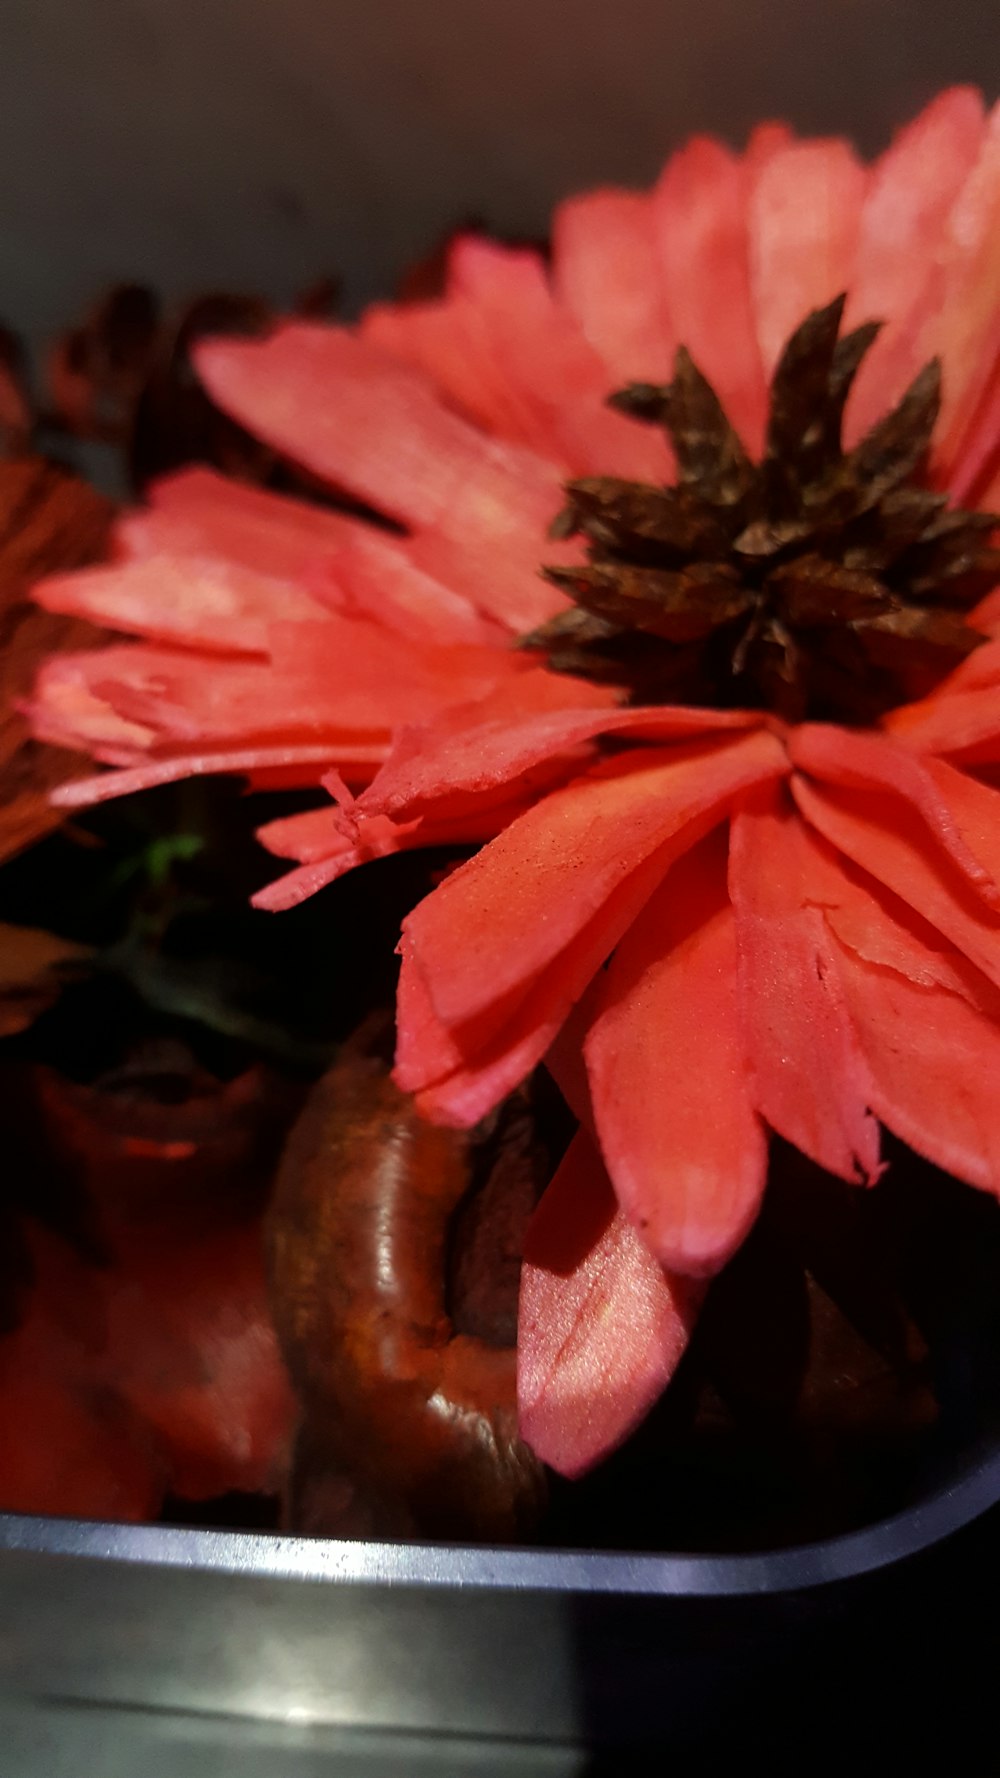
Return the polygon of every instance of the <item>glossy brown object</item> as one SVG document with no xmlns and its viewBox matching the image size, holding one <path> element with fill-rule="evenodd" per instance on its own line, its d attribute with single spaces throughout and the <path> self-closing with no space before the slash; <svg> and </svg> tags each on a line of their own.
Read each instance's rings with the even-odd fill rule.
<svg viewBox="0 0 1000 1778">
<path fill-rule="evenodd" d="M 292 1516 L 307 1529 L 388 1535 L 416 1534 L 500 1541 L 527 1535 L 544 1499 L 541 1469 L 517 1435 L 514 1351 L 456 1331 L 446 1309 L 445 1285 L 450 1222 L 471 1181 L 470 1139 L 421 1121 L 378 1058 L 354 1052 L 341 1059 L 315 1089 L 285 1151 L 270 1215 L 269 1251 L 274 1311 L 281 1341 L 305 1410 Z"/>
</svg>

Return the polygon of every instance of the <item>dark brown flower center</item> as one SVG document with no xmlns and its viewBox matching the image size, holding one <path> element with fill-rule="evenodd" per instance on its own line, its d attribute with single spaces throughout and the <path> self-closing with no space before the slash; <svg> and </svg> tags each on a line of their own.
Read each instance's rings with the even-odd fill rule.
<svg viewBox="0 0 1000 1778">
<path fill-rule="evenodd" d="M 632 701 L 766 708 L 789 720 L 824 719 L 865 725 L 900 703 L 924 695 L 985 639 L 965 622 L 965 614 L 1000 578 L 1000 552 L 989 546 L 998 516 L 953 508 L 923 480 L 928 450 L 940 402 L 940 367 L 936 360 L 925 367 L 896 408 L 848 453 L 841 446 L 841 421 L 850 386 L 879 329 L 875 322 L 839 338 L 844 297 L 809 315 L 785 346 L 772 381 L 765 452 L 759 464 L 749 458 L 709 383 L 681 347 L 671 384 L 632 385 L 610 398 L 627 415 L 666 428 L 674 448 L 680 479 L 668 488 L 603 476 L 573 481 L 552 535 L 585 538 L 588 562 L 543 572 L 575 601 L 573 607 L 524 639 L 523 646 L 544 651 L 552 669 L 621 685 Z"/>
</svg>

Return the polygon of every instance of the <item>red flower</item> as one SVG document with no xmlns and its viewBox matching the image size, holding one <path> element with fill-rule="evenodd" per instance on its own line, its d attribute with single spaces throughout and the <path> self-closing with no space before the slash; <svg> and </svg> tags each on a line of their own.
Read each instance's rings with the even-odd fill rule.
<svg viewBox="0 0 1000 1778">
<path fill-rule="evenodd" d="M 704 1284 L 746 1236 L 764 1189 L 771 1130 L 847 1181 L 878 1179 L 880 1121 L 961 1180 L 1000 1190 L 1000 794 L 1000 643 L 987 641 L 945 677 L 943 663 L 977 641 L 962 617 L 999 573 L 979 528 L 956 511 L 995 503 L 1000 482 L 1000 120 L 961 89 L 939 98 L 870 170 L 841 141 L 799 142 L 776 126 L 757 133 L 742 158 L 701 139 L 673 159 L 648 197 L 604 190 L 565 205 L 556 218 L 551 276 L 534 255 L 462 241 L 441 303 L 371 311 L 357 331 L 290 324 L 265 341 L 203 347 L 199 366 L 214 398 L 273 445 L 406 528 L 403 538 L 192 476 L 165 485 L 148 513 L 122 528 L 128 565 L 46 585 L 42 599 L 158 639 L 51 667 L 37 702 L 42 732 L 128 764 L 151 755 L 121 786 L 225 764 L 319 776 L 323 757 L 360 784 L 401 724 L 388 764 L 356 803 L 334 778 L 341 809 L 277 823 L 263 839 L 301 867 L 262 900 L 280 906 L 367 856 L 440 838 L 493 839 L 408 916 L 402 943 L 397 1078 L 432 1118 L 471 1125 L 547 1056 L 584 1125 L 537 1216 L 522 1287 L 521 1408 L 526 1435 L 555 1467 L 578 1473 L 628 1433 L 670 1377 Z M 610 388 L 640 376 L 624 405 L 667 422 L 677 451 L 604 401 Z M 568 476 L 574 527 L 590 546 L 543 541 Z M 559 674 L 497 645 L 530 629 Z M 988 595 L 972 616 L 984 634 L 998 613 Z M 540 561 L 562 565 L 557 589 L 536 577 Z M 734 435 L 690 359 L 719 394 Z M 849 333 L 836 344 L 842 290 Z"/>
</svg>

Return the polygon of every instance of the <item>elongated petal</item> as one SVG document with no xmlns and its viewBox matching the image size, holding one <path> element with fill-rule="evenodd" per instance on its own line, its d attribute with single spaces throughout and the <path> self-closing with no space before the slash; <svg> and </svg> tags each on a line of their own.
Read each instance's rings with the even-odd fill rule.
<svg viewBox="0 0 1000 1778">
<path fill-rule="evenodd" d="M 730 857 L 730 891 L 736 915 L 741 1009 L 756 1107 L 772 1128 L 820 1165 L 849 1182 L 872 1183 L 879 1175 L 879 1133 L 870 1111 L 870 1082 L 833 965 L 832 940 L 820 909 L 810 904 L 797 817 L 784 788 L 761 792 L 733 818 Z"/>
<path fill-rule="evenodd" d="M 797 775 L 791 782 L 796 805 L 812 826 L 838 849 L 915 910 L 995 983 L 1000 983 L 1000 919 L 951 864 L 946 853 L 936 846 L 924 822 L 900 799 L 882 793 L 834 788 Z"/>
<path fill-rule="evenodd" d="M 750 198 L 749 223 L 751 280 L 758 338 L 766 372 L 771 373 L 787 339 L 810 311 L 824 306 L 851 285 L 856 261 L 860 214 L 868 176 L 845 142 L 835 140 L 791 143 L 770 153 L 757 169 Z"/>
<path fill-rule="evenodd" d="M 699 136 L 669 160 L 653 196 L 654 224 L 673 333 L 682 341 L 718 393 L 728 416 L 754 456 L 762 450 L 766 416 L 766 387 L 750 292 L 747 213 L 750 180 L 745 162 L 712 139 Z"/>
<path fill-rule="evenodd" d="M 935 981 L 932 986 L 916 983 L 912 967 L 905 973 L 873 964 L 853 948 L 843 945 L 838 968 L 853 1023 L 871 1073 L 872 1108 L 889 1128 L 947 1172 L 1000 1196 L 1000 1024 L 997 997 L 984 982 L 986 1006 Z M 874 908 L 870 916 L 872 926 L 886 917 Z"/>
<path fill-rule="evenodd" d="M 323 611 L 306 590 L 287 580 L 265 575 L 227 559 L 163 553 L 135 561 L 46 578 L 36 584 L 32 596 L 49 610 L 73 613 L 105 626 L 145 636 L 157 642 L 176 643 L 224 653 L 267 654 L 270 625 L 277 621 L 318 621 Z"/>
<path fill-rule="evenodd" d="M 405 929 L 400 948 L 402 958 L 397 1007 L 398 1039 L 395 1078 L 402 1089 L 416 1092 L 419 1108 L 429 1119 L 463 1128 L 475 1125 L 547 1055 L 562 1026 L 611 949 L 628 928 L 679 852 L 702 835 L 703 826 L 696 826 L 660 847 L 621 884 L 574 937 L 521 993 L 509 995 L 480 1019 L 453 1029 L 442 1023 L 435 1010 L 429 986 Z"/>
<path fill-rule="evenodd" d="M 758 1211 L 766 1180 L 767 1143 L 752 1103 L 736 982 L 737 957 L 735 923 L 727 892 L 725 845 L 714 835 L 675 865 L 618 947 L 599 987 L 596 1016 L 586 1043 L 586 1058 L 601 1147 L 621 1208 L 663 1265 L 683 1274 L 708 1275 L 720 1269 L 744 1239 Z"/>
<path fill-rule="evenodd" d="M 1000 992 L 903 902 L 840 857 L 827 843 L 803 825 L 799 853 L 804 897 L 822 913 L 837 944 L 833 963 L 870 1076 L 871 1107 L 887 1126 L 941 1167 L 975 1185 L 996 1191 L 1000 1188 L 1000 1100 L 995 1089 L 1000 1065 Z"/>
<path fill-rule="evenodd" d="M 928 996 L 898 977 L 888 983 L 860 965 L 847 975 L 848 999 L 874 1081 L 873 1108 L 887 1126 L 949 1174 L 1000 1196 L 1000 1123 L 996 1085 L 1000 1065 L 1000 1029 L 964 999 L 936 991 L 928 1006 Z"/>
<path fill-rule="evenodd" d="M 705 737 L 757 726 L 753 714 L 669 707 L 621 710 L 597 688 L 578 682 L 588 705 L 572 708 L 575 682 L 540 673 L 532 676 L 539 693 L 537 710 L 525 708 L 526 681 L 502 687 L 490 697 L 424 729 L 401 736 L 383 773 L 366 798 L 367 806 L 405 818 L 446 799 L 452 806 L 471 800 L 489 799 L 515 782 L 532 783 L 551 760 L 558 770 L 560 760 L 600 734 L 617 735 L 653 743 Z M 566 688 L 557 700 L 556 687 Z"/>
<path fill-rule="evenodd" d="M 538 256 L 468 236 L 455 244 L 450 255 L 448 300 L 427 306 L 414 320 L 440 344 L 436 356 L 425 356 L 426 368 L 447 379 L 443 385 L 497 434 L 526 445 L 575 474 L 614 473 L 648 479 L 662 479 L 668 463 L 663 439 L 607 407 L 612 379 L 608 367 L 566 307 L 555 302 Z M 414 327 L 413 310 L 394 308 L 391 329 L 396 332 Z M 458 358 L 458 341 L 465 343 L 464 362 Z"/>
<path fill-rule="evenodd" d="M 52 801 L 60 808 L 84 807 L 191 777 L 218 774 L 241 774 L 257 785 L 284 788 L 318 784 L 329 768 L 334 751 L 344 776 L 351 782 L 364 782 L 377 768 L 383 749 L 374 743 L 362 759 L 363 746 L 345 736 L 343 746 L 333 747 L 329 741 L 319 744 L 262 745 L 240 749 L 211 748 L 191 753 L 179 752 L 163 757 L 148 758 L 144 763 L 69 782 L 52 793 Z"/>
<path fill-rule="evenodd" d="M 541 621 L 562 603 L 538 577 L 539 544 L 560 502 L 558 469 L 528 451 L 482 434 L 439 402 L 429 382 L 341 328 L 288 323 L 264 341 L 219 340 L 202 343 L 196 351 L 197 367 L 214 399 L 278 449 L 395 518 L 422 531 L 435 531 L 490 561 L 491 577 L 480 589 L 480 606 L 525 627 Z"/>
<path fill-rule="evenodd" d="M 422 961 L 438 1015 L 449 1025 L 463 1025 L 524 986 L 578 934 L 629 876 L 673 837 L 691 828 L 690 845 L 717 821 L 734 797 L 751 785 L 786 771 L 785 753 L 771 735 L 758 730 L 717 744 L 679 746 L 668 752 L 650 748 L 610 760 L 545 800 L 454 874 L 405 921 L 405 929 Z"/>
<path fill-rule="evenodd" d="M 1000 994 L 947 939 L 890 890 L 842 855 L 805 822 L 799 831 L 803 894 L 808 905 L 821 909 L 829 927 L 840 944 L 877 971 L 889 971 L 928 991 L 938 988 L 964 997 L 979 1006 L 1000 1008 Z"/>
<path fill-rule="evenodd" d="M 65 653 L 51 657 L 40 670 L 27 707 L 35 737 L 62 747 L 83 749 L 102 762 L 131 765 L 155 739 L 152 728 L 136 720 L 129 720 L 114 709 L 100 691 L 100 683 L 120 665 L 129 672 L 133 654 L 156 655 L 152 649 L 124 646 L 117 648 Z"/>
<path fill-rule="evenodd" d="M 515 802 L 477 818 L 415 820 L 401 825 L 381 815 L 347 822 L 334 816 L 333 811 L 315 810 L 273 822 L 257 830 L 257 838 L 276 856 L 300 858 L 301 866 L 258 891 L 252 899 L 255 907 L 276 912 L 295 905 L 357 866 L 403 851 L 440 846 L 464 847 L 493 837 L 499 826 L 523 812 L 524 804 Z"/>
<path fill-rule="evenodd" d="M 615 382 L 669 380 L 675 344 L 662 286 L 650 199 L 635 193 L 608 188 L 566 201 L 556 212 L 553 225 L 554 280 L 558 292 L 580 324 L 585 336 L 600 354 Z"/>
<path fill-rule="evenodd" d="M 147 505 L 123 516 L 116 524 L 114 535 L 118 553 L 134 561 L 163 554 L 209 556 L 237 563 L 262 575 L 296 580 L 307 568 L 345 546 L 356 534 L 364 534 L 367 527 L 357 520 L 310 503 L 249 486 L 205 467 L 180 470 L 153 483 L 146 491 Z"/>
<path fill-rule="evenodd" d="M 890 715 L 886 728 L 903 744 L 928 753 L 945 753 L 971 763 L 988 763 L 1000 759 L 1000 699 L 997 686 L 987 685 L 963 690 L 903 707 Z"/>
<path fill-rule="evenodd" d="M 505 646 L 508 632 L 499 623 L 482 615 L 463 595 L 417 566 L 405 541 L 388 538 L 373 529 L 361 533 L 309 576 L 309 590 L 316 600 L 347 616 L 365 618 L 413 640 L 444 645 L 468 642 Z"/>
<path fill-rule="evenodd" d="M 508 657 L 495 649 L 421 646 L 370 625 L 330 615 L 311 624 L 277 624 L 270 628 L 271 661 L 221 658 L 142 646 L 97 650 L 84 665 L 92 691 L 128 722 L 146 725 L 156 736 L 194 750 L 201 746 L 331 740 L 331 760 L 337 759 L 337 747 L 355 736 L 363 741 L 386 743 L 392 723 L 427 719 L 445 702 L 483 694 L 512 667 Z"/>
<path fill-rule="evenodd" d="M 845 317 L 847 329 L 873 319 L 886 324 L 862 367 L 847 406 L 844 437 L 850 447 L 896 404 L 922 365 L 915 362 L 910 315 L 928 284 L 935 279 L 937 263 L 944 249 L 951 208 L 979 153 L 985 128 L 981 96 L 971 88 L 955 87 L 941 94 L 898 136 L 875 166 L 861 216 L 859 250 Z"/>
<path fill-rule="evenodd" d="M 945 369 L 942 409 L 935 437 L 934 458 L 943 474 L 948 475 L 959 500 L 968 492 L 962 474 L 956 475 L 966 434 L 973 423 L 985 384 L 996 370 L 1000 353 L 1000 109 L 998 105 L 990 115 L 980 154 L 952 210 L 943 297 L 934 329 Z"/>
<path fill-rule="evenodd" d="M 449 404 L 493 435 L 540 450 L 552 463 L 569 468 L 548 428 L 541 428 L 524 391 L 506 377 L 490 337 L 489 318 L 474 302 L 455 298 L 411 305 L 385 304 L 376 306 L 364 315 L 359 330 L 362 338 L 422 371 L 449 400 Z"/>
<path fill-rule="evenodd" d="M 639 1424 L 669 1382 L 686 1347 L 699 1300 L 696 1286 L 669 1278 L 615 1206 L 614 1196 L 599 1156 L 586 1134 L 579 1132 L 540 1205 L 527 1235 L 519 1311 L 518 1393 L 520 1432 L 541 1459 L 565 1476 L 578 1477 L 609 1453 Z"/>
<path fill-rule="evenodd" d="M 1000 797 L 949 765 L 921 760 L 879 736 L 829 725 L 809 724 L 791 732 L 788 751 L 793 763 L 812 778 L 837 785 L 891 792 L 903 798 L 926 823 L 933 841 L 946 852 L 951 863 L 992 908 L 1000 908 Z"/>
</svg>

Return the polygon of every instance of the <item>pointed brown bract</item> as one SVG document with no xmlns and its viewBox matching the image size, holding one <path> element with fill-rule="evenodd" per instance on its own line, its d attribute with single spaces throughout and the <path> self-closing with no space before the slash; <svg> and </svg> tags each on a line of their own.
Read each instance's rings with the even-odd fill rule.
<svg viewBox="0 0 1000 1778">
<path fill-rule="evenodd" d="M 862 724 L 930 690 L 984 639 L 962 617 L 1000 578 L 1000 553 L 988 546 L 993 516 L 950 509 L 920 481 L 940 403 L 940 365 L 934 359 L 919 373 L 900 402 L 848 453 L 841 446 L 842 419 L 854 379 L 880 328 L 871 322 L 840 339 L 844 296 L 809 314 L 787 343 L 773 374 L 764 457 L 753 465 L 712 388 L 682 346 L 677 350 L 673 382 L 664 386 L 633 384 L 612 398 L 612 406 L 669 432 L 681 479 L 668 489 L 606 476 L 568 483 L 569 502 L 553 528 L 557 537 L 584 536 L 590 563 L 544 571 L 578 606 L 532 632 L 523 645 L 545 651 L 553 669 L 625 686 L 636 702 L 677 701 L 770 708 L 789 721 L 817 717 Z"/>
</svg>

